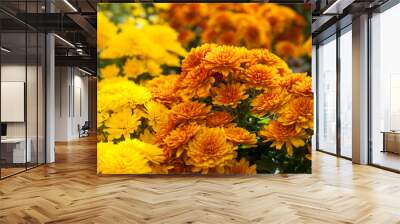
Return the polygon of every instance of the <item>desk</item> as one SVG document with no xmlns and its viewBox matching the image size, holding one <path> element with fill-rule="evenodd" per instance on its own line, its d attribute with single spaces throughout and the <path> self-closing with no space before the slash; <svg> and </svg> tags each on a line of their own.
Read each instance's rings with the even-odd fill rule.
<svg viewBox="0 0 400 224">
<path fill-rule="evenodd" d="M 4 154 L 12 154 L 12 156 L 10 155 L 5 157 L 7 162 L 12 163 L 22 163 L 31 162 L 31 148 L 32 142 L 30 138 L 27 139 L 28 145 L 27 143 L 26 152 L 25 151 L 25 138 L 4 138 L 6 139 L 1 139 L 2 151 L 2 156 L 4 159 L 3 154 L 3 152 L 5 152 Z"/>
<path fill-rule="evenodd" d="M 398 154 L 400 154 L 400 132 L 398 131 L 386 131 L 381 133 L 383 133 L 383 151 L 381 152 L 390 152 Z"/>
</svg>

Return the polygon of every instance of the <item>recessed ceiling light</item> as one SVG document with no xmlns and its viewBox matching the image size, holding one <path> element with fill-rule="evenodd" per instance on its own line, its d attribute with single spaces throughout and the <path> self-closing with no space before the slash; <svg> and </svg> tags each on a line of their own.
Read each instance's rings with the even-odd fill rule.
<svg viewBox="0 0 400 224">
<path fill-rule="evenodd" d="M 75 48 L 75 45 L 65 39 L 60 36 L 56 34 L 53 35 L 63 42 L 73 48 Z"/>
<path fill-rule="evenodd" d="M 3 51 L 7 53 L 10 53 L 12 51 L 4 47 L 1 47 L 1 49 L 0 47 L 1 51 Z"/>
<path fill-rule="evenodd" d="M 78 10 L 67 0 L 63 0 L 65 4 L 69 6 L 74 12 L 78 12 Z"/>
<path fill-rule="evenodd" d="M 356 0 L 335 0 L 330 6 L 324 10 L 322 14 L 326 15 L 329 14 L 342 14 L 344 9 L 353 3 Z"/>
<path fill-rule="evenodd" d="M 89 72 L 78 67 L 78 71 L 79 70 L 84 73 L 90 76 L 91 76 L 93 75 Z"/>
</svg>

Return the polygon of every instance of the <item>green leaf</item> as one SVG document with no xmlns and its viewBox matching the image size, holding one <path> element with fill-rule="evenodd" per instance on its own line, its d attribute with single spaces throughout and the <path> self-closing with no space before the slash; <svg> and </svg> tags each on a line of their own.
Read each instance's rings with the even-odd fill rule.
<svg viewBox="0 0 400 224">
<path fill-rule="evenodd" d="M 272 158 L 265 157 L 260 160 L 256 161 L 257 172 L 260 173 L 275 173 L 278 168 L 277 164 L 272 160 Z"/>
<path fill-rule="evenodd" d="M 256 123 L 261 124 L 269 124 L 271 120 L 268 118 L 262 118 Z"/>
</svg>

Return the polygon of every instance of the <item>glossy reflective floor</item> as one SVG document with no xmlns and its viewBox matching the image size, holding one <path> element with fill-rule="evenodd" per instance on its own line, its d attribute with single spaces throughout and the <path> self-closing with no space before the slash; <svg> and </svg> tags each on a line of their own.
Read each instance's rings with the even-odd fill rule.
<svg viewBox="0 0 400 224">
<path fill-rule="evenodd" d="M 313 223 L 400 223 L 400 175 L 369 166 L 354 165 L 349 161 L 318 152 L 314 153 L 313 175 L 296 175 L 240 177 L 156 176 L 96 176 L 96 150 L 94 138 L 86 138 L 80 141 L 57 145 L 57 163 L 39 167 L 13 177 L 0 181 L 0 223 L 175 223 Z"/>
<path fill-rule="evenodd" d="M 373 157 L 373 163 L 378 165 L 386 167 L 400 171 L 400 154 L 397 154 L 389 152 L 382 152 L 377 150 L 377 151 L 374 152 Z"/>
</svg>

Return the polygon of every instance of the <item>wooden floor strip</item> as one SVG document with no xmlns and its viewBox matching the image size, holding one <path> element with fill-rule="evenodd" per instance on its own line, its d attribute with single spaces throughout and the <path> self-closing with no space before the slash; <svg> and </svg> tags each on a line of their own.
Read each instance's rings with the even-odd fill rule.
<svg viewBox="0 0 400 224">
<path fill-rule="evenodd" d="M 280 176 L 264 175 L 249 177 L 209 177 L 187 176 L 96 176 L 96 139 L 91 137 L 65 144 L 56 144 L 56 163 L 39 167 L 21 174 L 0 181 L 0 223 L 174 223 L 326 223 L 400 223 L 400 175 L 368 166 L 355 165 L 348 161 L 318 152 L 313 154 L 313 175 L 284 175 Z"/>
</svg>

